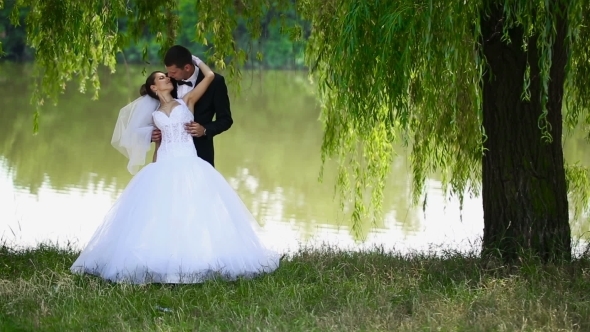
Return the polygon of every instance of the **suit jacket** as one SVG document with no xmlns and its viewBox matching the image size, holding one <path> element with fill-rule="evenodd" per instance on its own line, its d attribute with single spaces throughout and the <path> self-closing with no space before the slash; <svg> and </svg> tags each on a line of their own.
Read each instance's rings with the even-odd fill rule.
<svg viewBox="0 0 590 332">
<path fill-rule="evenodd" d="M 214 150 L 213 137 L 227 130 L 232 126 L 233 122 L 231 114 L 227 85 L 223 76 L 215 73 L 215 78 L 201 98 L 197 102 L 194 107 L 194 121 L 202 125 L 206 130 L 206 135 L 201 137 L 193 137 L 198 156 L 209 163 L 214 167 Z M 200 70 L 195 85 L 202 81 L 204 76 Z"/>
</svg>

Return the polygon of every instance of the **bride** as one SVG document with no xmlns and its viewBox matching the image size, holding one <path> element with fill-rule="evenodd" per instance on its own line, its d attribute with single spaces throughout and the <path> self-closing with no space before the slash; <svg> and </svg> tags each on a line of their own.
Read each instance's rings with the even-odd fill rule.
<svg viewBox="0 0 590 332">
<path fill-rule="evenodd" d="M 157 143 L 152 163 L 145 166 L 135 175 L 105 217 L 103 222 L 71 267 L 72 272 L 78 274 L 89 273 L 115 282 L 146 283 L 200 283 L 210 278 L 220 276 L 230 280 L 240 277 L 250 277 L 274 271 L 279 265 L 279 255 L 265 248 L 256 236 L 257 223 L 236 193 L 219 173 L 208 163 L 198 157 L 192 138 L 184 129 L 184 124 L 193 120 L 192 107 L 204 93 L 215 76 L 208 66 L 197 59 L 197 65 L 206 77 L 182 99 L 174 99 L 175 87 L 165 73 L 157 71 L 149 75 L 141 89 L 142 96 L 121 110 L 113 136 L 113 145 L 129 158 L 128 170 L 134 174 L 145 161 L 145 155 L 149 149 L 153 123 L 162 133 L 161 143 Z"/>
</svg>

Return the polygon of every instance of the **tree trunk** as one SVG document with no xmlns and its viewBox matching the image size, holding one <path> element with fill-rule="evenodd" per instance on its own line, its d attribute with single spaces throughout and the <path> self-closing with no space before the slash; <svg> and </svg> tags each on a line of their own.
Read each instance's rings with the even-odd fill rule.
<svg viewBox="0 0 590 332">
<path fill-rule="evenodd" d="M 491 15 L 482 15 L 482 34 L 483 52 L 488 63 L 483 83 L 483 124 L 487 138 L 484 145 L 482 189 L 484 220 L 483 255 L 499 257 L 506 262 L 513 262 L 524 256 L 533 256 L 545 262 L 571 260 L 571 234 L 568 217 L 568 204 L 562 145 L 562 102 L 567 54 L 565 43 L 567 24 L 566 17 L 561 16 L 557 23 L 557 36 L 552 51 L 552 66 L 550 72 L 548 110 L 547 120 L 550 124 L 551 143 L 542 139 L 539 118 L 542 114 L 541 101 L 541 84 L 538 64 L 539 56 L 535 43 L 537 38 L 531 38 L 526 52 L 522 47 L 523 30 L 517 27 L 510 30 L 511 43 L 502 42 L 503 16 L 501 4 L 491 8 Z M 527 60 L 531 67 L 530 101 L 523 100 L 522 95 Z"/>
</svg>

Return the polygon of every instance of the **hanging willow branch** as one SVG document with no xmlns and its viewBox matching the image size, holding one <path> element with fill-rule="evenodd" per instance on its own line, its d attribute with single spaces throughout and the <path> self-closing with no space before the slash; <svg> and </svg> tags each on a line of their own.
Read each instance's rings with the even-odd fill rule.
<svg viewBox="0 0 590 332">
<path fill-rule="evenodd" d="M 35 83 L 31 101 L 37 106 L 35 115 L 34 130 L 38 130 L 39 107 L 49 100 L 56 103 L 58 95 L 64 91 L 67 82 L 76 79 L 79 84 L 79 90 L 85 93 L 89 81 L 93 90 L 93 97 L 97 99 L 100 88 L 98 69 L 102 64 L 114 72 L 116 63 L 116 54 L 120 51 L 121 47 L 138 38 L 146 32 L 156 35 L 164 50 L 173 44 L 178 26 L 178 19 L 175 13 L 177 2 L 173 0 L 154 1 L 138 0 L 132 2 L 121 0 L 106 1 L 102 0 L 68 1 L 58 0 L 18 0 L 7 3 L 12 7 L 12 24 L 18 24 L 18 10 L 25 7 L 30 11 L 26 19 L 27 43 L 34 49 L 35 55 L 34 75 Z M 124 17 L 128 19 L 127 31 L 120 31 L 118 19 Z"/>
</svg>

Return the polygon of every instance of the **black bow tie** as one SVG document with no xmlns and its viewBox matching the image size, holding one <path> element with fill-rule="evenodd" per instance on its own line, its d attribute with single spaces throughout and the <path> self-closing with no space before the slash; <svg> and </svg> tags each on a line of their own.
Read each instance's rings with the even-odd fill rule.
<svg viewBox="0 0 590 332">
<path fill-rule="evenodd" d="M 191 87 L 193 86 L 193 83 L 189 81 L 185 81 L 179 80 L 181 81 L 177 81 L 178 85 L 187 85 Z"/>
</svg>

